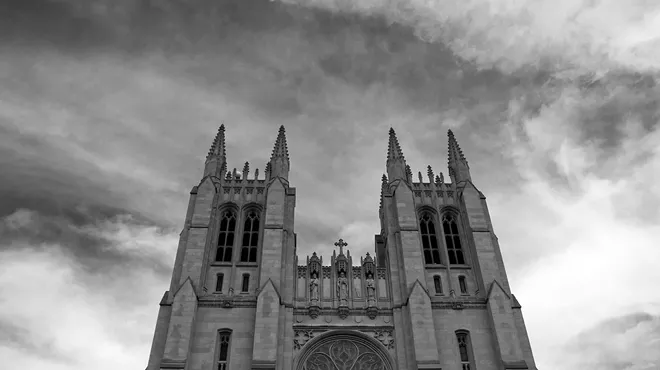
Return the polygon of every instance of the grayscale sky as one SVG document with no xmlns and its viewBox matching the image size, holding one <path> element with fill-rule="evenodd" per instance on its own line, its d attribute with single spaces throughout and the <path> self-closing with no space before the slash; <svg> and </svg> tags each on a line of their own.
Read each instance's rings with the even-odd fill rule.
<svg viewBox="0 0 660 370">
<path fill-rule="evenodd" d="M 0 352 L 3 370 L 90 370 L 143 369 L 147 362 L 159 301 L 167 285 L 191 187 L 200 181 L 204 158 L 220 122 L 226 124 L 229 165 L 240 169 L 247 160 L 262 173 L 280 125 L 286 126 L 292 170 L 289 181 L 297 188 L 296 228 L 301 259 L 315 250 L 328 257 L 338 237 L 347 240 L 353 257 L 371 251 L 379 226 L 377 213 L 389 126 L 396 130 L 404 153 L 415 174 L 431 164 L 436 172 L 446 172 L 447 128 L 453 129 L 471 166 L 474 183 L 487 197 L 513 289 L 520 301 L 540 370 L 635 370 L 660 368 L 660 130 L 660 2 L 650 0 L 2 0 L 0 4 Z"/>
</svg>

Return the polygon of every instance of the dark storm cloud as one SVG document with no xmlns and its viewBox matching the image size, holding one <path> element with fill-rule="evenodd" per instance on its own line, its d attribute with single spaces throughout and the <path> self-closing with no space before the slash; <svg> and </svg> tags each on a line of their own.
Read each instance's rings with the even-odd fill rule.
<svg viewBox="0 0 660 370">
<path fill-rule="evenodd" d="M 28 208 L 36 211 L 45 216 L 66 216 L 76 225 L 82 225 L 98 219 L 108 218 L 121 214 L 129 213 L 145 222 L 155 223 L 159 222 L 140 212 L 138 208 L 132 206 L 130 200 L 112 188 L 117 179 L 109 177 L 90 164 L 72 157 L 69 153 L 52 146 L 43 137 L 23 134 L 19 131 L 6 127 L 0 126 L 0 166 L 4 178 L 0 185 L 0 218 L 12 213 L 19 208 Z M 77 211 L 82 205 L 87 210 L 83 213 Z M 3 119 L 0 113 L 0 124 Z"/>
<path fill-rule="evenodd" d="M 72 51 L 86 52 L 91 48 L 96 48 L 100 45 L 108 44 L 114 39 L 112 30 L 105 28 L 93 20 L 83 16 L 77 16 L 67 4 L 59 1 L 39 0 L 5 0 L 0 5 L 0 44 L 22 47 L 51 46 Z"/>
<path fill-rule="evenodd" d="M 374 84 L 398 90 L 411 106 L 434 109 L 446 104 L 455 96 L 463 95 L 482 100 L 487 97 L 480 94 L 483 84 L 498 85 L 505 89 L 515 81 L 493 70 L 481 72 L 457 59 L 451 51 L 441 44 L 426 43 L 415 36 L 413 29 L 388 22 L 384 18 L 332 13 L 328 11 L 307 9 L 270 1 L 155 1 L 127 0 L 116 2 L 97 0 L 84 5 L 76 1 L 61 1 L 55 2 L 31 0 L 28 4 L 9 6 L 8 18 L 22 18 L 8 23 L 10 39 L 26 39 L 47 43 L 63 51 L 86 54 L 98 49 L 136 57 L 145 53 L 157 52 L 169 55 L 203 56 L 176 68 L 176 72 L 202 85 L 234 85 L 240 94 L 241 86 L 259 84 L 264 93 L 250 89 L 254 106 L 264 111 L 292 116 L 305 111 L 304 103 L 300 102 L 296 92 L 302 89 L 307 94 L 321 92 L 314 87 L 314 72 L 364 89 Z M 218 73 L 218 67 L 245 69 L 245 74 Z M 91 38 L 90 47 L 84 47 L 71 33 Z M 507 99 L 506 95 L 491 94 L 490 98 Z M 267 46 L 272 43 L 283 45 L 279 50 Z M 38 2 L 48 5 L 40 9 Z M 107 36 L 93 36 L 100 33 Z"/>
<path fill-rule="evenodd" d="M 60 213 L 47 216 L 26 208 L 21 208 L 3 219 L 4 223 L 0 225 L 0 233 L 5 241 L 10 239 L 11 243 L 3 243 L 3 249 L 23 249 L 25 245 L 29 245 L 41 251 L 46 251 L 56 245 L 64 248 L 69 256 L 73 258 L 87 273 L 107 273 L 112 270 L 116 270 L 117 266 L 124 268 L 146 268 L 164 276 L 171 271 L 170 261 L 166 261 L 153 250 L 124 250 L 118 248 L 115 240 L 108 237 L 117 230 L 104 230 L 104 223 L 118 223 L 120 227 L 129 225 L 133 228 L 148 227 L 153 226 L 143 224 L 138 220 L 130 218 L 130 222 L 121 222 L 127 215 L 111 216 L 108 209 L 98 210 L 88 206 L 83 209 L 61 209 Z"/>
</svg>

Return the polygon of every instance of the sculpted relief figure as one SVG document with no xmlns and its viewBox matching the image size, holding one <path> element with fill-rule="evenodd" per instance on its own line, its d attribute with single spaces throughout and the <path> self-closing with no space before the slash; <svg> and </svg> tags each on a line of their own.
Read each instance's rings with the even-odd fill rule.
<svg viewBox="0 0 660 370">
<path fill-rule="evenodd" d="M 319 300 L 319 280 L 317 276 L 316 272 L 313 272 L 310 281 L 310 300 L 314 302 Z"/>
<path fill-rule="evenodd" d="M 348 281 L 346 277 L 345 278 L 345 274 L 342 270 L 339 277 L 337 280 L 337 292 L 338 300 L 339 298 L 341 304 L 346 304 L 346 302 L 348 298 Z"/>
<path fill-rule="evenodd" d="M 367 299 L 370 300 L 374 300 L 375 298 L 375 282 L 372 275 L 371 274 L 367 277 L 366 281 Z"/>
</svg>

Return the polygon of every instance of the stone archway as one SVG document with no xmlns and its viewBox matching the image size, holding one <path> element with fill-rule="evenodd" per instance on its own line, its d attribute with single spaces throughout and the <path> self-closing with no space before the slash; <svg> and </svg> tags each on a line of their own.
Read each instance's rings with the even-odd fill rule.
<svg viewBox="0 0 660 370">
<path fill-rule="evenodd" d="M 389 355 L 383 346 L 372 338 L 362 333 L 349 331 L 331 331 L 310 341 L 297 360 L 296 370 L 393 370 L 392 363 Z"/>
</svg>

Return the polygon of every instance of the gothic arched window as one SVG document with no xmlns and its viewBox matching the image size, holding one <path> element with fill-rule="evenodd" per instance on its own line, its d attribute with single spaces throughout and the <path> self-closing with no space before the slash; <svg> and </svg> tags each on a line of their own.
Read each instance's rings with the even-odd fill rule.
<svg viewBox="0 0 660 370">
<path fill-rule="evenodd" d="M 216 275 L 216 292 L 222 292 L 223 282 L 224 278 L 224 274 L 220 273 Z"/>
<path fill-rule="evenodd" d="M 437 237 L 435 223 L 434 225 L 433 215 L 429 212 L 425 212 L 421 214 L 420 221 L 420 233 L 421 235 L 425 264 L 441 264 L 440 253 Z"/>
<path fill-rule="evenodd" d="M 217 370 L 229 370 L 229 353 L 230 353 L 229 349 L 231 332 L 227 330 L 223 330 L 218 333 L 218 353 Z"/>
<path fill-rule="evenodd" d="M 260 219 L 256 211 L 249 211 L 247 214 L 244 225 L 243 236 L 240 260 L 242 262 L 257 262 L 257 250 L 259 234 Z"/>
<path fill-rule="evenodd" d="M 235 232 L 236 224 L 236 217 L 234 212 L 229 210 L 224 212 L 220 224 L 220 230 L 218 240 L 218 245 L 216 253 L 216 261 L 221 262 L 231 262 L 232 256 Z"/>
<path fill-rule="evenodd" d="M 250 275 L 246 273 L 244 275 L 243 273 L 243 278 L 241 288 L 241 292 L 243 293 L 247 293 L 249 290 L 249 283 Z"/>
<path fill-rule="evenodd" d="M 436 275 L 433 277 L 434 281 L 434 285 L 436 294 L 441 294 L 443 293 L 441 280 L 440 276 Z"/>
<path fill-rule="evenodd" d="M 471 361 L 470 344 L 469 336 L 468 332 L 464 331 L 457 331 L 456 334 L 459 349 L 460 359 L 462 367 L 461 370 L 469 370 L 471 369 L 470 365 Z"/>
<path fill-rule="evenodd" d="M 443 215 L 442 223 L 445 240 L 449 257 L 449 264 L 465 264 L 465 260 L 461 244 L 458 226 L 455 216 L 449 213 Z"/>
<path fill-rule="evenodd" d="M 465 276 L 462 276 L 462 275 L 458 277 L 459 285 L 459 287 L 461 294 L 468 294 L 468 291 L 467 284 Z"/>
</svg>

